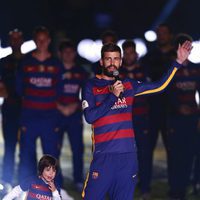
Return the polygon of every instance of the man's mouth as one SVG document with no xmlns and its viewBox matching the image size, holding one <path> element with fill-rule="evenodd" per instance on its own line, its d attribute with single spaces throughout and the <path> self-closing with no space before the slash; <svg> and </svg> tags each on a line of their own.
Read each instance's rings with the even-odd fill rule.
<svg viewBox="0 0 200 200">
<path fill-rule="evenodd" d="M 110 71 L 116 71 L 117 69 L 118 68 L 114 65 L 110 65 L 112 66 L 109 66 L 106 68 Z"/>
</svg>

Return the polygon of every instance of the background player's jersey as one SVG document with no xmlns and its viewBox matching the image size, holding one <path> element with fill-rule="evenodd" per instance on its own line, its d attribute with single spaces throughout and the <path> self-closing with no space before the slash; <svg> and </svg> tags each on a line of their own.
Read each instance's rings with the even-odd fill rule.
<svg viewBox="0 0 200 200">
<path fill-rule="evenodd" d="M 137 63 L 135 64 L 135 68 L 131 70 L 128 70 L 128 68 L 124 67 L 121 68 L 120 73 L 121 77 L 128 77 L 128 78 L 136 80 L 142 82 L 147 82 L 147 77 L 144 71 L 141 66 Z M 134 118 L 137 117 L 146 117 L 148 114 L 149 110 L 148 101 L 146 96 L 140 96 L 142 97 L 135 98 L 134 102 L 133 111 Z"/>
<path fill-rule="evenodd" d="M 61 92 L 58 102 L 64 105 L 68 105 L 74 103 L 79 103 L 80 105 L 80 90 L 83 85 L 88 77 L 88 73 L 80 66 L 75 66 L 70 69 L 63 69 L 62 74 L 62 81 Z M 81 108 L 80 106 L 79 108 Z"/>
<path fill-rule="evenodd" d="M 39 61 L 33 57 L 30 53 L 23 61 L 20 67 L 20 70 L 17 76 L 17 92 L 23 97 L 22 104 L 23 110 L 30 112 L 40 112 L 40 113 L 48 111 L 56 110 L 56 101 L 60 92 L 61 74 L 61 63 L 55 58 L 51 57 L 43 61 Z"/>
<path fill-rule="evenodd" d="M 200 111 L 196 99 L 195 95 L 197 95 L 197 99 L 198 99 L 200 92 L 200 66 L 196 64 L 188 63 L 187 65 L 182 67 L 176 74 L 173 81 L 170 86 L 170 89 L 168 90 L 169 102 L 170 102 L 168 112 L 169 110 L 169 114 L 174 115 L 199 115 Z"/>
<path fill-rule="evenodd" d="M 96 77 L 90 80 L 86 85 L 83 91 L 82 100 L 83 98 L 82 106 L 84 110 L 84 114 L 87 122 L 92 123 L 93 133 L 94 153 L 116 153 L 133 152 L 136 150 L 134 136 L 134 132 L 132 122 L 132 112 L 133 106 L 134 96 L 138 96 L 148 94 L 159 92 L 165 89 L 173 77 L 175 73 L 180 66 L 178 63 L 174 63 L 174 64 L 161 80 L 159 82 L 151 83 L 144 83 L 138 82 L 134 80 L 126 78 L 122 82 L 125 88 L 122 99 L 118 98 L 111 92 L 112 86 L 114 82 Z"/>
</svg>

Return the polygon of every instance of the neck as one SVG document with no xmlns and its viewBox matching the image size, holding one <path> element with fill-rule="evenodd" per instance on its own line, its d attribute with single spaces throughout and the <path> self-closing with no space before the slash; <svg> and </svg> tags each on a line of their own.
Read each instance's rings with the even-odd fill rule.
<svg viewBox="0 0 200 200">
<path fill-rule="evenodd" d="M 76 64 L 73 62 L 63 62 L 64 67 L 65 69 L 69 69 L 74 68 L 72 67 Z"/>
<path fill-rule="evenodd" d="M 171 51 L 173 48 L 174 47 L 170 44 L 165 44 L 167 45 L 159 45 L 159 49 L 160 49 L 162 53 L 163 51 L 163 53 Z"/>
<path fill-rule="evenodd" d="M 50 52 L 47 50 L 43 51 L 37 50 L 34 52 L 33 51 L 33 56 L 39 60 L 41 61 L 45 60 L 51 56 Z"/>
<path fill-rule="evenodd" d="M 136 68 L 136 64 L 131 64 L 133 65 L 124 65 L 124 69 L 125 68 L 129 71 L 131 71 L 135 69 Z"/>
<path fill-rule="evenodd" d="M 48 181 L 42 176 L 40 176 L 41 179 L 47 184 L 48 184 Z"/>
<path fill-rule="evenodd" d="M 114 77 L 110 77 L 102 73 L 99 78 L 101 79 L 108 80 L 114 80 L 115 78 Z"/>
<path fill-rule="evenodd" d="M 14 58 L 19 59 L 22 57 L 22 54 L 20 50 L 16 51 L 13 51 L 13 54 L 12 54 Z"/>
</svg>

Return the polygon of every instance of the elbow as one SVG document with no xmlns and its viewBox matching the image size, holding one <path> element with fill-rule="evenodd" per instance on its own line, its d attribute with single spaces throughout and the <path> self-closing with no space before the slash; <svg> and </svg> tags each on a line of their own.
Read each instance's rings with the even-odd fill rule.
<svg viewBox="0 0 200 200">
<path fill-rule="evenodd" d="M 92 124 L 94 121 L 95 120 L 91 117 L 87 115 L 84 115 L 85 119 L 88 124 Z"/>
<path fill-rule="evenodd" d="M 85 119 L 88 124 L 92 124 L 95 120 L 95 119 L 94 115 L 90 112 L 89 113 L 87 109 L 85 110 L 84 111 L 84 115 Z"/>
</svg>

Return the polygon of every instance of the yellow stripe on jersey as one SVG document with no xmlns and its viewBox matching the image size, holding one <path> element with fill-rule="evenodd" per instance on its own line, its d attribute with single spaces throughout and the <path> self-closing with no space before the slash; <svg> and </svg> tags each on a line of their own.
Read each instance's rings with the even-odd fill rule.
<svg viewBox="0 0 200 200">
<path fill-rule="evenodd" d="M 83 199 L 85 196 L 85 191 L 89 178 L 89 172 L 88 172 L 86 177 L 86 181 L 85 179 L 83 190 L 81 195 Z"/>
<path fill-rule="evenodd" d="M 83 199 L 85 196 L 85 190 L 87 186 L 89 178 L 89 173 L 88 171 L 86 178 L 84 182 L 83 190 L 81 195 Z M 92 142 L 92 152 L 94 153 L 95 148 L 94 135 L 94 128 L 92 125 L 92 136 L 91 134 Z M 92 163 L 93 158 L 92 156 L 90 164 Z"/>
<path fill-rule="evenodd" d="M 92 126 L 92 133 L 91 137 L 92 141 L 92 153 L 94 153 L 95 149 L 95 145 L 94 132 L 94 126 Z"/>
<path fill-rule="evenodd" d="M 151 90 L 147 90 L 143 92 L 137 94 L 134 96 L 138 96 L 148 94 L 159 92 L 165 89 L 169 83 L 172 79 L 178 69 L 179 68 L 174 68 L 168 79 L 159 87 Z"/>
</svg>

